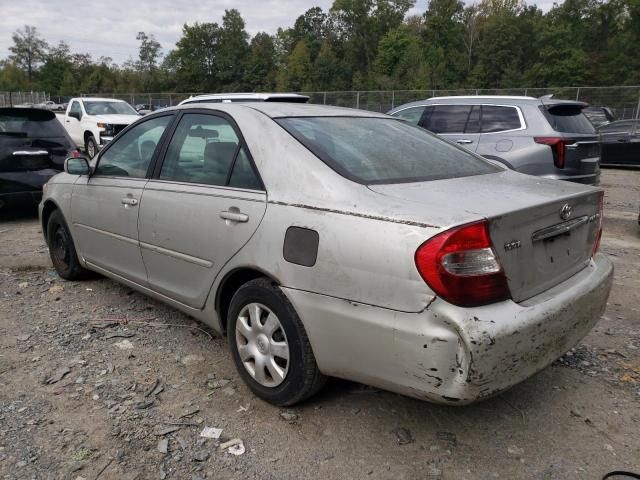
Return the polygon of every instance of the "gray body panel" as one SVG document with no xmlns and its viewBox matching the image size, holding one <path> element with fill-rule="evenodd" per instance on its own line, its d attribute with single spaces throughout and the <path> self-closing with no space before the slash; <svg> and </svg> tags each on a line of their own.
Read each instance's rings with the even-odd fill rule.
<svg viewBox="0 0 640 480">
<path fill-rule="evenodd" d="M 543 101 L 530 97 L 475 96 L 467 97 L 437 97 L 421 101 L 412 102 L 392 109 L 388 114 L 395 115 L 404 110 L 420 106 L 453 105 L 475 106 L 479 105 L 509 107 L 517 109 L 521 118 L 521 127 L 499 132 L 472 134 L 441 134 L 443 138 L 456 143 L 471 141 L 462 145 L 470 150 L 488 159 L 495 160 L 518 172 L 554 179 L 572 181 L 585 184 L 597 185 L 599 181 L 599 164 L 600 154 L 597 135 L 555 131 L 542 113 Z M 555 168 L 552 151 L 549 146 L 535 142 L 534 137 L 563 137 L 579 140 L 577 146 L 570 146 L 567 150 L 567 159 L 565 168 Z M 584 155 L 576 155 L 577 149 L 589 149 L 591 153 Z"/>
<path fill-rule="evenodd" d="M 216 301 L 223 281 L 241 268 L 262 272 L 279 284 L 303 321 L 319 366 L 324 373 L 376 385 L 416 397 L 446 403 L 466 403 L 495 393 L 532 375 L 576 343 L 599 318 L 611 286 L 612 265 L 602 256 L 592 259 L 575 235 L 579 267 L 562 265 L 542 279 L 539 273 L 523 274 L 532 264 L 528 258 L 502 258 L 515 298 L 473 309 L 454 306 L 437 297 L 421 277 L 413 260 L 419 245 L 450 227 L 485 219 L 494 222 L 494 244 L 507 238 L 504 231 L 529 239 L 534 231 L 558 222 L 558 205 L 573 201 L 579 214 L 595 212 L 593 199 L 601 193 L 598 189 L 505 171 L 472 177 L 408 184 L 366 186 L 338 175 L 272 120 L 277 116 L 385 116 L 358 111 L 309 105 L 265 104 L 204 106 L 233 116 L 265 186 L 265 191 L 188 184 L 167 181 L 122 179 L 107 192 L 89 188 L 107 183 L 110 179 L 77 177 L 64 173 L 52 178 L 40 208 L 54 201 L 69 222 L 82 264 L 169 304 L 223 332 L 225 319 L 220 319 Z M 285 235 L 291 226 L 316 231 L 318 240 L 315 262 L 309 266 L 283 259 Z M 249 217 L 246 223 L 227 222 L 218 215 L 234 206 Z M 142 196 L 134 209 L 118 202 L 127 194 Z M 117 260 L 126 247 L 128 261 Z M 148 274 L 137 274 L 140 263 Z M 529 214 L 536 213 L 538 220 L 527 220 Z M 472 318 L 482 319 L 482 328 Z"/>
</svg>

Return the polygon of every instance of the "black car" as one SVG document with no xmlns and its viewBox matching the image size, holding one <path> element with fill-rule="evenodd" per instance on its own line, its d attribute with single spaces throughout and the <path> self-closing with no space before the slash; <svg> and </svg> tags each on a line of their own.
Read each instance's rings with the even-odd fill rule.
<svg viewBox="0 0 640 480">
<path fill-rule="evenodd" d="M 603 126 L 598 129 L 601 140 L 601 165 L 622 166 L 640 166 L 640 119 L 634 120 L 619 120 Z"/>
<path fill-rule="evenodd" d="M 589 106 L 582 110 L 583 113 L 596 128 L 598 128 L 602 126 L 610 123 L 616 120 L 615 116 L 610 108 L 606 107 L 593 106 Z"/>
<path fill-rule="evenodd" d="M 42 193 L 42 186 L 54 175 L 63 170 L 66 157 L 80 155 L 75 145 L 53 112 L 48 110 L 35 108 L 0 108 L 0 210 L 13 206 L 26 206 L 39 203 Z"/>
</svg>

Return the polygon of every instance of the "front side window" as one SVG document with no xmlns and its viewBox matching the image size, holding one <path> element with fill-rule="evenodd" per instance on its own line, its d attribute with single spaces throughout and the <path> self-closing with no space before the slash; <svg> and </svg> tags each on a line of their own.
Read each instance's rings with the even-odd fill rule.
<svg viewBox="0 0 640 480">
<path fill-rule="evenodd" d="M 230 172 L 240 148 L 240 140 L 233 127 L 226 119 L 214 115 L 198 114 L 185 114 L 181 119 L 170 143 L 160 174 L 159 179 L 211 185 L 227 185 Z"/>
<path fill-rule="evenodd" d="M 517 109 L 513 107 L 504 106 L 482 105 L 482 133 L 492 133 L 518 129 L 522 127 L 519 115 Z"/>
<path fill-rule="evenodd" d="M 88 115 L 107 115 L 111 114 L 134 115 L 139 115 L 127 102 L 107 101 L 84 101 L 84 102 L 85 109 Z"/>
<path fill-rule="evenodd" d="M 79 102 L 75 101 L 73 101 L 70 108 L 70 113 L 73 113 L 78 115 L 78 117 L 81 117 L 82 115 L 82 111 Z"/>
<path fill-rule="evenodd" d="M 471 111 L 471 106 L 465 105 L 435 105 L 424 127 L 434 133 L 443 134 L 459 134 L 464 133 L 468 118 Z"/>
<path fill-rule="evenodd" d="M 455 146 L 420 128 L 395 119 L 385 118 L 350 117 L 291 117 L 276 119 L 281 126 L 335 171 L 349 179 L 364 184 L 412 182 L 461 177 L 498 172 L 498 168 L 463 149 Z"/>
<path fill-rule="evenodd" d="M 419 122 L 423 114 L 426 107 L 424 106 L 414 107 L 408 108 L 392 114 L 392 116 L 399 118 L 413 124 L 417 125 Z"/>
<path fill-rule="evenodd" d="M 100 156 L 96 170 L 96 175 L 132 177 L 137 178 L 144 178 L 163 134 L 173 118 L 171 114 L 148 120 L 136 125 L 119 138 Z"/>
</svg>

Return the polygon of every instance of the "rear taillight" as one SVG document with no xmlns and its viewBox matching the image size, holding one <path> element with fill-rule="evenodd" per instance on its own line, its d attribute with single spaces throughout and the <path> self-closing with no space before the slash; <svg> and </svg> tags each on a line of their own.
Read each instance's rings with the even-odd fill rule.
<svg viewBox="0 0 640 480">
<path fill-rule="evenodd" d="M 415 255 L 416 266 L 423 279 L 436 294 L 450 303 L 461 306 L 477 306 L 511 298 L 506 277 L 493 249 L 488 229 L 488 221 L 482 221 L 450 229 L 435 236 L 420 246 Z"/>
<path fill-rule="evenodd" d="M 575 144 L 575 140 L 559 137 L 534 137 L 535 142 L 540 144 L 549 145 L 552 149 L 554 164 L 557 168 L 562 169 L 565 167 L 566 146 L 569 145 Z"/>
<path fill-rule="evenodd" d="M 601 192 L 600 197 L 599 206 L 597 216 L 595 220 L 596 222 L 596 226 L 595 239 L 592 252 L 592 258 L 596 254 L 599 248 L 602 235 L 603 225 L 603 216 L 604 196 L 604 192 Z"/>
<path fill-rule="evenodd" d="M 70 152 L 70 157 L 77 158 L 81 156 L 81 152 L 77 149 Z"/>
</svg>

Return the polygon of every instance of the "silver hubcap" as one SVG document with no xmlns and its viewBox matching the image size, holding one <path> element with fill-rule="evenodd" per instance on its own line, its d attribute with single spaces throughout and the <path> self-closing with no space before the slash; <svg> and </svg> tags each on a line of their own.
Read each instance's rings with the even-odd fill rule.
<svg viewBox="0 0 640 480">
<path fill-rule="evenodd" d="M 236 343 L 239 355 L 248 373 L 261 385 L 267 387 L 275 387 L 282 383 L 287 375 L 289 363 L 289 348 L 285 332 L 276 315 L 263 305 L 258 303 L 250 303 L 243 308 L 238 316 L 236 323 Z"/>
</svg>

